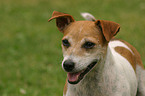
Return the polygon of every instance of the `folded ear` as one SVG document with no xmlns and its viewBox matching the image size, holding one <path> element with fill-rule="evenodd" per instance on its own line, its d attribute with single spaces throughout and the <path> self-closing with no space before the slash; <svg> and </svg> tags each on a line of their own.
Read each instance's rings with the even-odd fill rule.
<svg viewBox="0 0 145 96">
<path fill-rule="evenodd" d="M 52 20 L 52 19 L 56 19 L 56 24 L 59 30 L 59 31 L 63 32 L 64 28 L 72 22 L 74 22 L 75 21 L 73 17 L 71 15 L 59 12 L 55 11 L 54 11 L 51 18 L 48 20 L 48 22 Z"/>
<path fill-rule="evenodd" d="M 103 33 L 104 36 L 107 42 L 108 41 L 109 43 L 110 39 L 114 38 L 112 37 L 114 36 L 118 33 L 120 29 L 120 25 L 116 23 L 111 21 L 102 20 L 98 20 L 95 22 L 98 27 L 100 28 Z"/>
</svg>

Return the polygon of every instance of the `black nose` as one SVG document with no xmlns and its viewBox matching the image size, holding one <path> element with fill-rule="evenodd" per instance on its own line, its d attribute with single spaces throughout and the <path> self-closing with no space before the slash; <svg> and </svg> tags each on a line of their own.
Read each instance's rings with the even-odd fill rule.
<svg viewBox="0 0 145 96">
<path fill-rule="evenodd" d="M 75 65 L 75 63 L 74 62 L 70 60 L 66 60 L 63 64 L 64 69 L 68 72 L 70 72 L 74 69 Z"/>
</svg>

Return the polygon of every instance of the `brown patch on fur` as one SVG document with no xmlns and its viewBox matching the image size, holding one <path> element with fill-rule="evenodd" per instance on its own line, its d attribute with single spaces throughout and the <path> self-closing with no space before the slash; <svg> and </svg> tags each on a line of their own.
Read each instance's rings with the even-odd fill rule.
<svg viewBox="0 0 145 96">
<path fill-rule="evenodd" d="M 141 57 L 139 53 L 136 49 L 137 48 L 135 48 L 130 44 L 127 42 L 123 40 L 119 40 L 124 43 L 131 49 L 134 54 L 134 58 L 135 66 L 134 64 L 136 70 L 136 65 L 138 64 L 140 66 L 144 69 L 144 66 L 142 62 Z M 114 38 L 114 40 L 115 40 L 115 39 Z"/>
<path fill-rule="evenodd" d="M 70 43 L 70 48 L 64 48 L 63 46 L 63 50 L 67 53 L 67 55 L 75 54 L 73 55 L 80 56 L 85 56 L 83 55 L 87 52 L 86 51 L 83 47 L 82 49 L 82 45 L 86 42 L 84 41 L 89 41 L 95 43 L 96 45 L 96 47 L 99 45 L 102 45 L 102 47 L 106 47 L 107 46 L 107 42 L 106 42 L 104 37 L 98 26 L 96 26 L 96 24 L 92 21 L 77 21 L 73 22 L 67 26 L 64 30 L 64 35 L 63 39 L 68 39 L 68 40 L 71 44 Z M 90 52 L 94 53 L 97 48 L 96 48 L 92 49 L 88 52 Z"/>
<path fill-rule="evenodd" d="M 66 95 L 67 89 L 67 80 L 66 78 L 66 82 L 64 87 L 63 94 Z"/>
<path fill-rule="evenodd" d="M 144 66 L 142 62 L 141 57 L 139 53 L 136 49 L 137 48 L 135 48 L 130 44 L 127 42 L 123 40 L 119 40 L 124 43 L 132 50 L 135 55 L 136 64 L 137 64 L 143 68 L 144 70 Z"/>
<path fill-rule="evenodd" d="M 136 69 L 135 56 L 127 49 L 123 47 L 117 46 L 119 47 L 115 47 L 115 51 L 117 52 L 127 59 L 130 63 L 134 69 L 135 71 Z"/>
</svg>

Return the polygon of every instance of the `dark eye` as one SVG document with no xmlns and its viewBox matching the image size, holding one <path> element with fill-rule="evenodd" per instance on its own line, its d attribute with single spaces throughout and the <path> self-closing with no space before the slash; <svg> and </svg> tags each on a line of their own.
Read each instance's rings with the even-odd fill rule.
<svg viewBox="0 0 145 96">
<path fill-rule="evenodd" d="M 85 42 L 83 46 L 83 48 L 90 49 L 94 47 L 95 45 L 95 43 L 89 42 Z"/>
<path fill-rule="evenodd" d="M 70 45 L 69 41 L 67 39 L 63 39 L 65 40 L 62 40 L 62 44 L 67 47 L 71 46 Z"/>
</svg>

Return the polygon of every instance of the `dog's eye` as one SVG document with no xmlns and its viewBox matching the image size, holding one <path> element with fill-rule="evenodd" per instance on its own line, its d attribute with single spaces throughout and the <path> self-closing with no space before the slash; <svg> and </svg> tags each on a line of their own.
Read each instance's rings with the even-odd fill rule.
<svg viewBox="0 0 145 96">
<path fill-rule="evenodd" d="M 70 45 L 69 41 L 67 39 L 63 39 L 65 40 L 62 40 L 62 44 L 67 47 L 71 46 Z"/>
<path fill-rule="evenodd" d="M 94 47 L 95 45 L 95 43 L 89 42 L 85 42 L 83 46 L 83 48 L 90 49 Z"/>
</svg>

